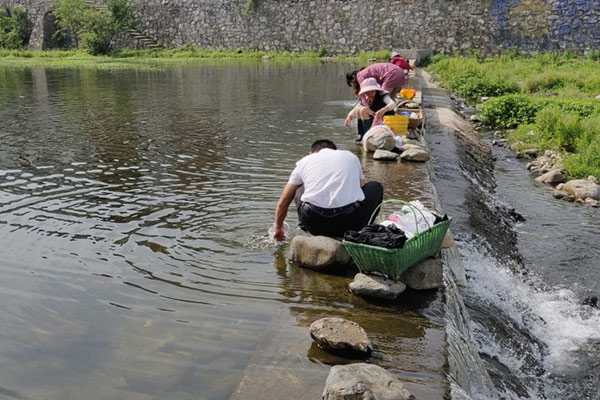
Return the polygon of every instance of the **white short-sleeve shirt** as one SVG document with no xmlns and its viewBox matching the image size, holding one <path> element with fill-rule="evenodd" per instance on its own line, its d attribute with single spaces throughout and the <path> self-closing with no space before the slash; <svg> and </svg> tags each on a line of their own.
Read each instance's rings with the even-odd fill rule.
<svg viewBox="0 0 600 400">
<path fill-rule="evenodd" d="M 323 208 L 335 208 L 344 206 L 354 202 L 364 200 L 364 194 L 359 183 L 364 177 L 358 157 L 349 151 L 324 148 L 303 158 L 296 163 L 296 167 L 291 174 L 288 183 L 296 185 L 304 185 L 304 191 L 301 200 Z"/>
</svg>

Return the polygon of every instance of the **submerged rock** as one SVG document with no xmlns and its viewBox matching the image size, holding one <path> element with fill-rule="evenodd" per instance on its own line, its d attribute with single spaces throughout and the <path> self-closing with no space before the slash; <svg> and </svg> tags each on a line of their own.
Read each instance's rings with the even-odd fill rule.
<svg viewBox="0 0 600 400">
<path fill-rule="evenodd" d="M 561 183 L 565 182 L 565 177 L 562 173 L 561 170 L 555 169 L 554 169 L 536 178 L 536 182 L 542 183 L 546 184 Z"/>
<path fill-rule="evenodd" d="M 552 193 L 553 197 L 557 199 L 561 199 L 569 195 L 565 192 L 556 188 L 555 188 Z"/>
<path fill-rule="evenodd" d="M 593 295 L 592 295 L 585 298 L 582 304 L 585 305 L 596 308 L 598 308 L 598 297 Z"/>
<path fill-rule="evenodd" d="M 359 364 L 339 365 L 332 367 L 328 376 L 322 398 L 324 400 L 413 400 L 415 399 L 408 390 L 404 388 L 403 384 L 383 368 L 376 365 L 363 363 L 357 363 Z"/>
<path fill-rule="evenodd" d="M 374 152 L 373 159 L 376 160 L 397 160 L 398 156 L 398 154 L 390 151 L 378 149 Z"/>
<path fill-rule="evenodd" d="M 584 199 L 590 198 L 596 200 L 600 200 L 600 186 L 594 182 L 584 179 L 577 179 L 575 180 L 571 180 L 565 183 L 563 190 L 573 196 L 577 199 Z"/>
<path fill-rule="evenodd" d="M 362 295 L 375 297 L 390 300 L 396 299 L 400 294 L 406 290 L 406 286 L 404 283 L 396 281 L 380 276 L 376 276 L 359 273 L 349 285 L 350 291 L 358 295 Z"/>
<path fill-rule="evenodd" d="M 319 348 L 331 353 L 338 354 L 348 353 L 353 354 L 360 353 L 364 355 L 370 354 L 372 350 L 372 345 L 366 333 L 362 327 L 356 323 L 342 318 L 331 317 L 320 319 L 312 323 L 310 327 L 310 335 Z"/>
<path fill-rule="evenodd" d="M 350 263 L 351 257 L 341 242 L 332 238 L 324 236 L 297 236 L 292 239 L 291 246 L 290 259 L 302 266 L 313 269 L 319 270 L 328 268 L 337 265 L 345 265 Z"/>
<path fill-rule="evenodd" d="M 403 282 L 412 289 L 421 290 L 438 289 L 442 284 L 442 265 L 439 259 L 430 257 L 420 263 L 413 266 L 401 274 L 400 279 Z"/>
</svg>

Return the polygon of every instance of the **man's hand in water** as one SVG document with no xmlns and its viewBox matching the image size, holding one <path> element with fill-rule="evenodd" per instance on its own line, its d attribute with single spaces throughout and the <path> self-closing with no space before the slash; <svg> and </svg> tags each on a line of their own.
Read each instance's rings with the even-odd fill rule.
<svg viewBox="0 0 600 400">
<path fill-rule="evenodd" d="M 274 239 L 281 242 L 285 241 L 285 236 L 284 229 L 282 228 L 275 228 L 274 233 Z"/>
</svg>

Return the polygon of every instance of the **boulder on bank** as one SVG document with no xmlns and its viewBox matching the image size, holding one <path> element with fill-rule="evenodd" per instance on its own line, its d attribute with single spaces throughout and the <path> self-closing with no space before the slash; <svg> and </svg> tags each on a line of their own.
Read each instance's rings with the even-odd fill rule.
<svg viewBox="0 0 600 400">
<path fill-rule="evenodd" d="M 413 266 L 401 274 L 400 279 L 403 282 L 412 289 L 421 290 L 438 289 L 442 284 L 442 264 L 439 259 L 430 257 L 418 264 Z"/>
<path fill-rule="evenodd" d="M 378 149 L 374 152 L 373 159 L 376 160 L 397 160 L 398 156 L 398 154 L 390 151 Z"/>
<path fill-rule="evenodd" d="M 600 200 L 600 186 L 594 182 L 584 179 L 578 179 L 574 180 L 571 180 L 565 183 L 562 190 L 575 197 L 575 199 L 580 199 L 584 200 L 588 198 L 595 200 Z"/>
<path fill-rule="evenodd" d="M 404 149 L 403 145 L 403 151 L 399 157 L 403 160 L 425 162 L 429 160 L 430 158 L 429 152 L 423 148 L 417 148 L 417 146 L 410 148 Z"/>
<path fill-rule="evenodd" d="M 324 236 L 302 236 L 295 236 L 291 243 L 290 259 L 300 265 L 311 269 L 320 270 L 329 268 L 333 266 L 343 266 L 350 263 L 351 257 L 341 242 L 332 238 Z"/>
<path fill-rule="evenodd" d="M 380 276 L 368 275 L 359 273 L 349 285 L 350 291 L 355 294 L 375 297 L 387 300 L 395 300 L 400 294 L 406 290 L 406 286 L 404 283 L 396 281 Z"/>
<path fill-rule="evenodd" d="M 559 169 L 553 169 L 536 178 L 536 182 L 546 184 L 562 183 L 565 182 L 565 177 Z"/>
<path fill-rule="evenodd" d="M 332 367 L 328 376 L 322 398 L 324 400 L 414 400 L 415 398 L 404 388 L 403 384 L 383 368 L 376 365 L 363 363 L 357 363 L 359 364 L 339 365 Z"/>
<path fill-rule="evenodd" d="M 362 327 L 356 323 L 342 318 L 332 317 L 319 319 L 310 325 L 310 335 L 319 348 L 334 354 L 344 354 L 342 353 L 369 355 L 373 349 L 371 343 Z"/>
<path fill-rule="evenodd" d="M 540 156 L 535 160 L 527 164 L 527 168 L 532 171 L 540 174 L 544 174 L 550 170 L 559 169 L 562 163 L 562 159 L 560 155 L 550 150 L 546 150 L 543 155 Z"/>
</svg>

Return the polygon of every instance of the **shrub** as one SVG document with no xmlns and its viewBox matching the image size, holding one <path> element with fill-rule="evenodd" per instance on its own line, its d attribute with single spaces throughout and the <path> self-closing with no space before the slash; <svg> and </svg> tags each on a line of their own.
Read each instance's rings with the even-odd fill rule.
<svg viewBox="0 0 600 400">
<path fill-rule="evenodd" d="M 30 22 L 27 18 L 25 11 L 22 8 L 16 7 L 8 11 L 9 10 L 0 9 L 0 48 L 11 49 L 17 49 L 21 48 L 28 43 L 32 27 Z"/>
<path fill-rule="evenodd" d="M 537 115 L 535 124 L 539 129 L 540 138 L 543 142 L 547 143 L 547 147 L 568 151 L 574 151 L 576 142 L 584 134 L 584 128 L 581 123 L 581 119 L 579 115 L 575 113 L 565 113 L 557 105 L 553 105 L 543 108 Z"/>
<path fill-rule="evenodd" d="M 568 174 L 572 177 L 577 178 L 584 178 L 590 175 L 600 178 L 600 117 L 583 121 L 584 133 L 577 141 L 576 154 L 570 154 L 565 158 L 564 167 L 568 170 Z"/>
<path fill-rule="evenodd" d="M 522 124 L 528 124 L 533 122 L 537 113 L 541 109 L 541 105 L 532 98 L 527 96 L 514 94 L 491 99 L 479 106 L 479 116 L 482 122 L 489 126 L 499 128 L 512 128 Z"/>
<path fill-rule="evenodd" d="M 521 124 L 528 124 L 533 123 L 538 112 L 546 106 L 556 106 L 560 113 L 575 114 L 581 118 L 586 118 L 595 115 L 600 114 L 600 103 L 596 101 L 584 100 L 571 100 L 552 98 L 536 98 L 529 96 L 512 94 L 491 99 L 479 106 L 479 115 L 482 122 L 490 127 L 501 128 L 513 128 Z"/>
<path fill-rule="evenodd" d="M 128 0 L 103 0 L 105 7 L 96 8 L 81 0 L 56 0 L 55 14 L 59 27 L 72 33 L 76 47 L 84 47 L 90 54 L 108 54 L 113 48 L 113 38 L 126 29 L 137 25 L 137 19 L 135 15 L 136 7 Z"/>
</svg>

